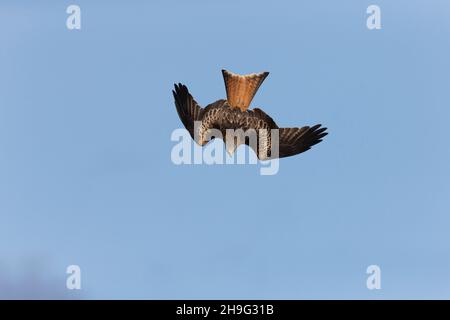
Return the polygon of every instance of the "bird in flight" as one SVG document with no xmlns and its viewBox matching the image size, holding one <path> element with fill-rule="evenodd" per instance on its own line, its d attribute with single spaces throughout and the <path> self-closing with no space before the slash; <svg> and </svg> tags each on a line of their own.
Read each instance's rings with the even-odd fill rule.
<svg viewBox="0 0 450 320">
<path fill-rule="evenodd" d="M 319 143 L 327 135 L 326 128 L 320 125 L 286 128 L 280 128 L 271 117 L 259 108 L 248 109 L 253 98 L 262 83 L 269 73 L 265 72 L 246 75 L 239 75 L 222 69 L 226 89 L 227 99 L 221 99 L 208 105 L 204 108 L 200 107 L 189 92 L 186 86 L 180 83 L 175 85 L 173 92 L 177 112 L 183 124 L 195 142 L 203 146 L 216 137 L 209 132 L 218 130 L 226 145 L 227 151 L 231 156 L 239 145 L 246 144 L 252 148 L 260 160 L 289 157 L 308 150 L 314 145 Z M 241 130 L 241 132 L 254 131 L 257 143 L 253 143 L 250 135 L 235 134 L 229 135 L 228 130 Z M 277 149 L 274 153 L 274 146 Z"/>
</svg>

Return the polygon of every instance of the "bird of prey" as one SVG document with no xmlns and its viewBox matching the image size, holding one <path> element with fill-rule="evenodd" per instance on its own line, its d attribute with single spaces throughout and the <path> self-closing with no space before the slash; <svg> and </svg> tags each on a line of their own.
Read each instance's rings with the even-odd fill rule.
<svg viewBox="0 0 450 320">
<path fill-rule="evenodd" d="M 267 160 L 292 156 L 308 150 L 314 145 L 322 141 L 323 137 L 327 135 L 326 128 L 319 125 L 288 128 L 280 128 L 271 117 L 259 108 L 248 109 L 251 101 L 264 80 L 268 76 L 268 72 L 255 73 L 247 75 L 239 75 L 222 69 L 226 89 L 227 99 L 220 99 L 202 109 L 189 92 L 186 86 L 180 83 L 174 85 L 173 95 L 177 112 L 183 124 L 195 142 L 203 146 L 215 137 L 208 134 L 213 129 L 218 130 L 226 145 L 227 152 L 232 155 L 238 146 L 242 144 L 248 145 L 253 149 L 260 160 Z M 248 136 L 239 135 L 231 136 L 226 133 L 228 129 L 247 131 L 252 129 L 256 134 L 258 143 L 250 143 Z M 274 130 L 278 131 L 278 140 L 274 140 Z M 273 146 L 277 146 L 278 152 L 273 152 Z"/>
</svg>

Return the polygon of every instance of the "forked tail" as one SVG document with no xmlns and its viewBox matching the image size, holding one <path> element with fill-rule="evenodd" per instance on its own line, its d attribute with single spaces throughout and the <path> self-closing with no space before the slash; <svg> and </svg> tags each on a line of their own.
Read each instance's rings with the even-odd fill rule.
<svg viewBox="0 0 450 320">
<path fill-rule="evenodd" d="M 269 72 L 263 72 L 255 74 L 244 75 L 240 75 L 230 72 L 226 70 L 222 70 L 227 94 L 227 100 L 230 106 L 241 109 L 241 111 L 247 110 L 252 100 L 258 89 L 266 77 L 268 76 Z"/>
</svg>

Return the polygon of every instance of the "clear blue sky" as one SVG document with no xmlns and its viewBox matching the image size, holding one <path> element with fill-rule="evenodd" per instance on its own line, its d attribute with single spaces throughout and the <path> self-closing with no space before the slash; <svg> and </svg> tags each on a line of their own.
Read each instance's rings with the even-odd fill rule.
<svg viewBox="0 0 450 320">
<path fill-rule="evenodd" d="M 158 1 L 25 1 L 1 1 L 0 14 L 0 297 L 135 298 L 352 298 L 369 299 L 392 298 L 450 298 L 450 155 L 448 125 L 450 118 L 450 6 L 448 1 L 316 1 Z M 272 115 L 280 126 L 327 125 L 330 133 L 323 143 L 302 155 L 281 160 L 279 174 L 262 177 L 255 165 L 213 166 L 175 166 L 170 160 L 172 130 L 182 127 L 173 104 L 171 90 L 174 82 L 185 82 L 202 106 L 225 96 L 221 68 L 240 73 L 271 71 L 252 103 Z M 82 269 L 82 292 L 65 290 L 66 266 L 77 263 Z M 82 9 L 82 30 L 66 30 L 66 7 L 74 2 Z M 371 31 L 366 28 L 366 9 L 371 3 L 381 6 L 382 29 Z M 375 263 L 382 269 L 382 290 L 366 289 L 366 268 Z"/>
</svg>

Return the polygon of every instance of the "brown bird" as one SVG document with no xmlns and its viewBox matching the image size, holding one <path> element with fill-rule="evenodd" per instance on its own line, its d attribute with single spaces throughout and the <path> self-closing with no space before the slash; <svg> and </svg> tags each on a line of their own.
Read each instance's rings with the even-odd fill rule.
<svg viewBox="0 0 450 320">
<path fill-rule="evenodd" d="M 299 128 L 279 128 L 272 118 L 259 108 L 248 109 L 251 101 L 262 83 L 269 73 L 265 72 L 246 75 L 239 75 L 222 69 L 227 95 L 227 99 L 222 99 L 212 103 L 204 108 L 200 107 L 190 94 L 186 86 L 180 83 L 175 85 L 173 92 L 176 108 L 181 121 L 190 134 L 193 140 L 202 146 L 219 135 L 210 134 L 213 129 L 220 132 L 226 146 L 227 151 L 231 156 L 240 144 L 247 144 L 253 149 L 260 160 L 265 160 L 292 156 L 308 150 L 314 145 L 322 141 L 323 137 L 327 135 L 326 129 L 319 124 L 312 126 L 306 126 Z M 242 132 L 255 132 L 256 144 L 250 134 L 246 135 L 238 134 L 230 135 L 228 129 L 237 130 L 241 129 Z M 278 131 L 278 139 L 274 140 L 277 135 L 273 133 Z"/>
</svg>

